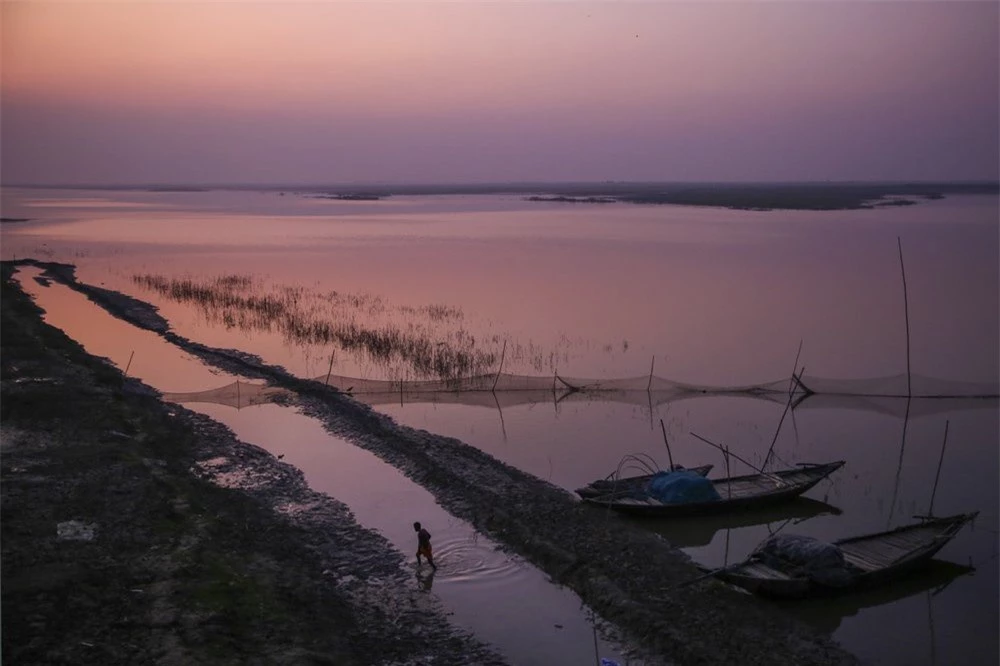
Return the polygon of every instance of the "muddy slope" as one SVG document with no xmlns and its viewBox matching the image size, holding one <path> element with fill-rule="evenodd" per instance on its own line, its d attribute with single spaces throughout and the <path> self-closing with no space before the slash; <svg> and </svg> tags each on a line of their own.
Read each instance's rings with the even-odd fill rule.
<svg viewBox="0 0 1000 666">
<path fill-rule="evenodd" d="M 9 282 L 10 266 L 3 266 L 0 406 L 2 419 L 2 659 L 4 663 L 142 664 L 502 664 L 501 658 L 452 628 L 430 596 L 417 591 L 400 569 L 402 557 L 383 537 L 359 526 L 343 504 L 307 489 L 300 472 L 264 451 L 237 441 L 230 431 L 211 420 L 160 400 L 153 391 L 85 353 L 77 344 L 41 321 L 39 309 Z"/>
<path fill-rule="evenodd" d="M 154 332 L 212 365 L 294 391 L 305 410 L 322 421 L 327 429 L 375 453 L 427 488 L 448 511 L 472 523 L 478 530 L 527 558 L 559 582 L 573 589 L 596 611 L 628 632 L 629 638 L 648 651 L 683 664 L 851 664 L 857 660 L 830 640 L 762 602 L 710 580 L 684 587 L 677 586 L 701 575 L 686 556 L 657 535 L 625 523 L 613 514 L 577 502 L 563 490 L 505 464 L 457 440 L 402 426 L 341 393 L 315 382 L 295 378 L 282 369 L 237 351 L 210 348 L 172 333 L 153 308 L 137 300 L 76 282 L 71 266 L 38 263 L 53 278 L 81 292 L 113 314 Z"/>
</svg>

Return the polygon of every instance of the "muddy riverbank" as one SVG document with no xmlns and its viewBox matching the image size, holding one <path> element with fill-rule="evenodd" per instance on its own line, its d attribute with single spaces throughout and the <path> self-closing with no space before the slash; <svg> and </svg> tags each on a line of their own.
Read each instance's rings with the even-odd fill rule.
<svg viewBox="0 0 1000 666">
<path fill-rule="evenodd" d="M 260 449 L 241 443 L 213 420 L 159 400 L 154 393 L 101 360 L 88 356 L 77 344 L 41 321 L 39 311 L 9 280 L 10 266 L 4 266 L 2 302 L 2 545 L 3 661 L 12 663 L 313 664 L 433 664 L 504 663 L 488 649 L 454 630 L 426 594 L 419 593 L 400 567 L 403 556 L 378 534 L 359 527 L 343 504 L 307 489 L 300 472 Z"/>
<path fill-rule="evenodd" d="M 579 504 L 559 488 L 526 474 L 456 440 L 406 428 L 327 387 L 300 379 L 238 351 L 212 349 L 176 335 L 156 313 L 139 301 L 76 282 L 71 267 L 39 263 L 52 278 L 83 293 L 116 316 L 158 334 L 211 365 L 294 391 L 299 404 L 332 432 L 377 454 L 431 491 L 444 508 L 532 562 L 578 594 L 602 616 L 622 627 L 639 647 L 680 664 L 733 663 L 804 664 L 853 663 L 854 659 L 822 636 L 771 608 L 712 581 L 676 588 L 700 573 L 684 556 L 656 535 L 630 526 L 612 515 Z M 338 603 L 344 626 L 365 627 L 346 632 L 336 648 L 369 664 L 387 660 L 376 652 L 368 656 L 364 642 L 384 624 L 390 641 L 419 653 L 411 624 L 394 615 L 415 606 L 406 584 L 398 578 L 400 556 L 350 521 L 342 507 L 332 500 L 309 494 L 297 473 L 260 450 L 238 444 L 225 429 L 159 400 L 76 348 L 63 375 L 80 363 L 103 382 L 89 399 L 129 403 L 136 424 L 109 429 L 124 434 L 124 441 L 149 440 L 150 427 L 143 418 L 188 429 L 200 454 L 176 461 L 174 448 L 145 457 L 164 462 L 186 485 L 202 483 L 200 476 L 234 473 L 245 480 L 242 502 L 219 504 L 220 512 L 249 502 L 283 530 L 282 549 L 312 553 L 313 569 L 298 567 L 302 587 L 320 598 L 314 603 Z M 8 352 L 7 297 L 4 304 L 4 577 L 8 576 L 8 465 L 19 466 L 6 449 L 31 451 L 26 437 L 8 435 L 8 430 L 45 431 L 53 413 L 80 390 L 79 381 L 44 382 L 16 380 L 55 376 L 59 365 L 67 366 L 69 357 L 47 355 L 49 367 L 25 374 L 31 366 L 11 360 L 27 351 Z M 231 556 L 245 551 L 266 558 L 278 540 L 261 538 L 261 529 L 236 530 L 228 519 L 213 528 L 233 535 L 210 540 L 213 548 L 241 563 L 240 575 L 247 576 L 251 557 Z M 371 559 L 353 557 L 353 572 L 328 566 L 331 527 L 311 516 L 322 506 L 326 521 L 370 536 L 356 539 L 372 544 Z M 425 641 L 451 656 L 441 663 L 488 663 L 491 658 L 484 649 L 450 631 L 430 614 L 431 629 L 420 629 L 418 636 L 446 636 Z M 378 589 L 385 617 L 365 617 L 369 603 L 353 604 L 348 581 L 369 581 L 374 574 L 382 584 Z M 290 601 L 279 607 L 283 614 L 308 613 L 310 622 L 290 622 L 295 635 L 323 634 L 322 624 L 339 615 L 315 613 L 315 607 Z M 72 419 L 60 417 L 62 441 L 76 440 Z M 267 513 L 268 506 L 309 506 L 307 511 Z M 174 498 L 145 496 L 149 512 Z M 157 544 L 149 540 L 133 547 L 137 556 Z M 260 633 L 249 632 L 248 644 L 264 643 Z M 26 307 L 20 318 L 44 329 L 29 313 Z M 216 632 L 201 629 L 208 642 L 216 641 Z M 115 514 L 130 519 L 126 502 Z M 206 522 L 191 520 L 182 533 Z M 175 614 L 191 613 L 186 600 Z M 122 485 L 106 478 L 97 487 Z M 194 465 L 222 458 L 218 466 Z M 289 483 L 305 496 L 289 494 Z M 44 501 L 36 492 L 31 501 Z M 62 337 L 65 347 L 76 347 Z"/>
</svg>

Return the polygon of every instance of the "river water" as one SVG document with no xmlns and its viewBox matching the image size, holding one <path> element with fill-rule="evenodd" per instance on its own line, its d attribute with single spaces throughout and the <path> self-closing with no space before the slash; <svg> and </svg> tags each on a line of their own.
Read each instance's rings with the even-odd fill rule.
<svg viewBox="0 0 1000 666">
<path fill-rule="evenodd" d="M 739 560 L 775 529 L 834 539 L 900 526 L 933 509 L 936 516 L 978 510 L 981 515 L 937 556 L 944 562 L 902 584 L 832 602 L 788 607 L 867 660 L 882 664 L 997 663 L 998 656 L 997 498 L 999 421 L 997 399 L 944 399 L 814 395 L 787 411 L 783 394 L 679 394 L 650 390 L 655 377 L 705 387 L 787 384 L 794 363 L 809 383 L 896 376 L 895 394 L 909 367 L 921 390 L 948 387 L 964 394 L 996 393 L 1000 349 L 998 199 L 994 196 L 964 196 L 872 211 L 755 212 L 689 207 L 535 203 L 512 195 L 396 197 L 374 202 L 338 201 L 275 191 L 162 192 L 4 189 L 2 215 L 33 220 L 2 226 L 2 256 L 60 260 L 76 264 L 80 279 L 156 303 L 178 333 L 205 344 L 247 350 L 300 376 L 399 380 L 428 379 L 404 357 L 378 357 L 328 341 L 303 342 L 278 329 L 227 320 L 137 283 L 135 274 L 208 283 L 222 276 L 247 276 L 258 295 L 295 292 L 311 314 L 492 354 L 490 371 L 549 378 L 631 379 L 616 393 L 497 394 L 494 400 L 402 392 L 399 399 L 359 395 L 402 423 L 455 437 L 569 491 L 616 468 L 627 454 L 647 453 L 660 463 L 715 464 L 714 476 L 726 473 L 722 455 L 690 434 L 696 433 L 759 465 L 773 442 L 779 465 L 845 459 L 845 467 L 789 508 L 739 517 L 649 523 L 708 567 Z M 201 403 L 204 409 L 240 433 L 296 432 L 280 451 L 305 471 L 310 483 L 348 503 L 362 522 L 373 521 L 406 553 L 408 518 L 393 512 L 424 492 L 391 469 L 382 473 L 347 443 L 333 442 L 305 418 L 272 405 L 247 409 Z M 460 610 L 461 599 L 488 596 L 497 607 L 521 605 L 499 581 L 529 569 L 500 557 L 425 497 L 418 505 L 438 523 L 445 571 L 432 588 Z M 115 340 L 102 354 L 164 391 L 198 393 L 234 380 L 169 362 L 131 337 L 113 339 L 105 321 L 61 298 L 66 325 L 96 339 Z M 547 592 L 532 601 L 544 623 L 563 626 L 505 649 L 520 664 L 532 653 L 554 664 L 552 634 L 595 643 L 586 622 L 552 620 L 579 602 Z M 521 630 L 499 616 L 486 640 L 508 644 Z M 602 637 L 599 649 L 617 655 Z M 732 460 L 734 474 L 748 469 Z"/>
</svg>

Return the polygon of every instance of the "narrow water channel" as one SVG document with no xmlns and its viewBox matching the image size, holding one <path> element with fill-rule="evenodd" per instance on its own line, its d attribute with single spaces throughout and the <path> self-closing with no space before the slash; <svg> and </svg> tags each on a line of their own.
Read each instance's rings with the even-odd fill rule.
<svg viewBox="0 0 1000 666">
<path fill-rule="evenodd" d="M 614 630 L 594 615 L 573 592 L 552 583 L 542 572 L 521 558 L 503 552 L 496 543 L 477 533 L 471 525 L 446 513 L 429 492 L 374 455 L 326 432 L 319 422 L 288 407 L 272 404 L 240 408 L 194 402 L 184 405 L 229 426 L 241 440 L 262 447 L 302 470 L 311 487 L 349 505 L 360 525 L 378 531 L 403 553 L 415 552 L 416 538 L 411 523 L 419 520 L 432 533 L 438 570 L 417 566 L 411 554 L 408 560 L 415 586 L 440 600 L 453 623 L 493 646 L 513 664 L 589 664 L 608 658 L 631 664 L 607 635 Z M 194 392 L 235 381 L 240 378 L 215 370 L 151 333 L 114 318 L 76 292 L 57 284 L 44 286 L 34 279 L 41 271 L 27 267 L 17 274 L 22 287 L 46 311 L 45 320 L 84 346 L 93 355 L 106 357 L 130 375 L 163 392 Z"/>
</svg>

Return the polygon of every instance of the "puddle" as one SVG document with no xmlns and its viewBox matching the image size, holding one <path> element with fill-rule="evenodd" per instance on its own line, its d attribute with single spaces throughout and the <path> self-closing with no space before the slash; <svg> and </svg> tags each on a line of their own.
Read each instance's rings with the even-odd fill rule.
<svg viewBox="0 0 1000 666">
<path fill-rule="evenodd" d="M 595 632 L 590 613 L 572 591 L 552 584 L 542 572 L 521 558 L 506 553 L 464 521 L 455 518 L 439 507 L 430 493 L 372 454 L 328 434 L 317 421 L 280 405 L 262 405 L 240 411 L 223 405 L 188 405 L 231 427 L 240 439 L 262 446 L 304 471 L 310 487 L 347 503 L 360 524 L 377 530 L 408 557 L 415 584 L 439 597 L 452 615 L 452 621 L 493 645 L 514 664 L 596 663 L 600 657 L 625 661 L 618 649 Z M 411 523 L 418 520 L 431 533 L 437 570 L 415 564 L 416 536 Z"/>
</svg>

